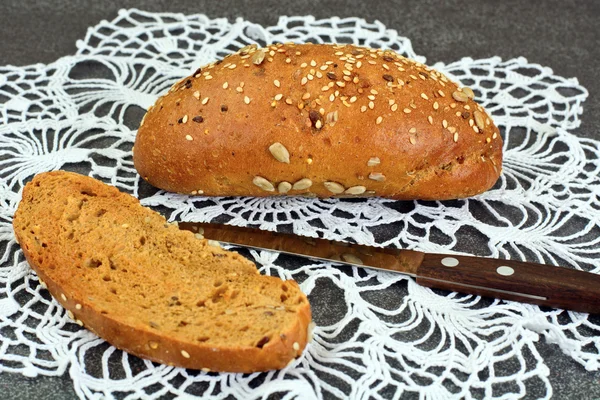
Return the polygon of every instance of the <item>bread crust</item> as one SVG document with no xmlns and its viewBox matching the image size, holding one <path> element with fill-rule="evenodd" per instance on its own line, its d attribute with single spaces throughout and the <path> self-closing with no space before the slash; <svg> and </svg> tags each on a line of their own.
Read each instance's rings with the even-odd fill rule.
<svg viewBox="0 0 600 400">
<path fill-rule="evenodd" d="M 501 171 L 502 159 L 502 141 L 498 129 L 483 108 L 473 100 L 473 92 L 467 88 L 460 88 L 440 73 L 424 65 L 391 52 L 346 45 L 280 44 L 261 49 L 247 47 L 217 63 L 203 67 L 176 84 L 149 109 L 138 131 L 134 149 L 134 164 L 140 175 L 152 185 L 170 191 L 211 196 L 267 196 L 281 194 L 321 197 L 344 196 L 377 196 L 402 200 L 415 199 L 438 200 L 469 197 L 493 187 Z M 304 179 L 310 180 L 310 186 L 294 184 Z M 283 185 L 283 194 L 278 189 L 282 182 L 290 183 Z"/>
<path fill-rule="evenodd" d="M 74 274 L 83 262 L 62 245 L 58 232 L 68 229 L 63 222 L 69 219 L 69 208 L 60 209 L 57 204 L 66 204 L 83 192 L 93 193 L 95 197 L 110 198 L 114 204 L 119 204 L 121 215 L 132 225 L 146 217 L 164 219 L 152 211 L 141 206 L 137 199 L 91 178 L 63 171 L 39 174 L 23 189 L 23 198 L 14 216 L 13 225 L 17 240 L 29 264 L 55 299 L 70 312 L 74 320 L 118 348 L 140 357 L 164 364 L 188 368 L 215 371 L 248 373 L 282 368 L 299 356 L 306 346 L 310 333 L 311 313 L 308 301 L 295 281 L 284 281 L 290 293 L 297 294 L 299 307 L 295 308 L 295 318 L 279 332 L 275 332 L 263 346 L 249 345 L 199 343 L 154 329 L 135 315 L 125 315 L 103 312 L 107 305 L 100 305 L 89 287 Z M 255 275 L 256 285 L 269 281 L 279 286 L 284 282 L 277 278 L 259 275 L 253 264 L 247 261 Z M 59 185 L 54 198 L 50 199 L 43 195 L 42 190 L 49 182 Z M 171 235 L 180 236 L 183 244 L 195 239 L 191 232 L 179 231 Z M 219 250 L 214 250 L 224 255 L 223 260 L 243 258 L 235 253 Z M 85 238 L 81 238 L 81 251 L 85 253 L 94 244 L 86 243 L 88 248 L 84 249 Z M 124 210 L 130 210 L 131 215 L 122 215 Z M 94 197 L 85 201 L 94 202 Z M 188 287 L 195 282 L 186 282 Z M 169 229 L 178 229 L 172 225 Z"/>
</svg>

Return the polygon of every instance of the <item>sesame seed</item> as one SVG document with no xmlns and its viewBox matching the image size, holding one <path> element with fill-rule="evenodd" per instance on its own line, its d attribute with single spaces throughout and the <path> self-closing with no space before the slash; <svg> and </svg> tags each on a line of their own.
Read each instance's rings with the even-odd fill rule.
<svg viewBox="0 0 600 400">
<path fill-rule="evenodd" d="M 295 342 L 294 342 L 292 347 L 294 347 L 292 348 L 296 351 L 299 351 L 300 350 L 300 346 L 299 343 Z"/>
<path fill-rule="evenodd" d="M 368 63 L 372 65 L 376 65 L 376 62 L 373 60 L 368 60 Z"/>
<path fill-rule="evenodd" d="M 358 76 L 356 76 L 352 79 L 353 83 L 357 84 L 359 81 L 359 80 Z"/>
<path fill-rule="evenodd" d="M 236 90 L 238 93 L 242 93 L 243 92 L 243 88 L 241 87 L 237 87 Z"/>
<path fill-rule="evenodd" d="M 380 116 L 376 119 L 376 124 L 380 124 L 382 122 L 383 118 L 384 117 Z"/>
<path fill-rule="evenodd" d="M 275 95 L 274 99 L 278 101 L 282 99 L 283 95 L 283 94 L 280 93 L 280 94 Z"/>
<path fill-rule="evenodd" d="M 339 52 L 335 52 L 334 55 L 341 56 L 344 54 L 342 51 L 337 51 Z"/>
<path fill-rule="evenodd" d="M 190 358 L 190 354 L 186 351 L 185 350 L 181 350 L 181 354 L 184 358 L 188 358 L 188 359 Z"/>
<path fill-rule="evenodd" d="M 494 132 L 492 136 L 492 139 L 496 139 L 497 137 L 497 132 Z"/>
<path fill-rule="evenodd" d="M 291 59 L 290 58 L 286 58 L 285 62 L 286 60 L 286 63 L 290 64 L 288 63 L 291 63 Z"/>
<path fill-rule="evenodd" d="M 186 140 L 191 141 L 193 141 L 193 137 L 190 135 L 186 135 Z"/>
<path fill-rule="evenodd" d="M 210 75 L 206 75 L 208 76 L 205 76 L 205 80 L 210 80 L 214 78 Z"/>
<path fill-rule="evenodd" d="M 411 113 L 411 109 L 407 108 L 406 107 L 403 111 L 408 114 L 409 113 Z"/>
<path fill-rule="evenodd" d="M 473 119 L 469 119 L 469 125 L 472 127 L 474 124 L 474 120 Z"/>
<path fill-rule="evenodd" d="M 232 64 L 227 68 L 231 69 L 235 69 L 236 68 L 236 64 Z"/>
<path fill-rule="evenodd" d="M 375 96 L 371 95 L 369 95 L 367 96 L 369 100 L 375 100 Z"/>
<path fill-rule="evenodd" d="M 439 104 L 437 101 L 433 103 L 433 106 L 434 110 L 438 110 L 439 106 Z"/>
<path fill-rule="evenodd" d="M 315 60 L 311 60 L 310 65 L 313 67 L 315 67 L 317 64 Z"/>
<path fill-rule="evenodd" d="M 356 96 L 352 96 L 350 99 L 350 103 L 352 103 L 356 102 L 357 98 Z"/>
<path fill-rule="evenodd" d="M 321 120 L 317 120 L 315 123 L 315 128 L 319 129 L 322 127 L 322 123 Z"/>
<path fill-rule="evenodd" d="M 391 107 L 391 111 L 395 112 L 398 108 L 398 104 L 393 104 Z"/>
<path fill-rule="evenodd" d="M 327 85 L 325 86 L 324 86 L 320 89 L 323 91 L 327 91 L 331 88 Z"/>
<path fill-rule="evenodd" d="M 388 65 L 384 63 L 383 65 L 382 63 L 382 67 L 387 70 L 389 70 L 389 66 Z"/>
<path fill-rule="evenodd" d="M 323 76 L 323 75 L 320 71 L 316 71 L 316 74 L 314 74 L 318 77 L 316 78 L 322 78 Z"/>
<path fill-rule="evenodd" d="M 372 101 L 370 101 L 368 105 L 369 109 L 374 109 L 374 102 Z"/>
<path fill-rule="evenodd" d="M 181 120 L 182 123 L 186 123 L 188 120 L 188 115 L 184 115 Z"/>
<path fill-rule="evenodd" d="M 321 71 L 325 71 L 328 67 L 327 65 L 322 65 L 320 68 Z"/>
<path fill-rule="evenodd" d="M 421 97 L 426 100 L 427 100 L 429 99 L 427 95 L 425 93 L 421 93 Z"/>
<path fill-rule="evenodd" d="M 390 106 L 394 104 L 395 102 L 395 100 L 394 99 L 390 99 L 389 98 L 388 103 Z"/>
<path fill-rule="evenodd" d="M 280 87 L 280 83 L 279 80 L 274 80 L 274 82 L 273 82 L 275 86 L 279 88 Z"/>
<path fill-rule="evenodd" d="M 332 94 L 330 94 L 329 99 L 332 103 L 335 99 L 335 96 L 332 92 Z"/>
<path fill-rule="evenodd" d="M 478 133 L 479 133 L 479 128 L 475 125 L 472 127 L 475 132 Z"/>
<path fill-rule="evenodd" d="M 378 91 L 374 89 L 371 89 L 370 92 L 371 94 L 376 95 L 378 94 Z"/>
<path fill-rule="evenodd" d="M 307 63 L 303 63 L 299 66 L 302 68 L 303 68 L 307 67 Z"/>
<path fill-rule="evenodd" d="M 157 349 L 158 347 L 158 343 L 153 341 L 151 341 L 148 343 L 150 348 L 153 349 Z"/>
<path fill-rule="evenodd" d="M 225 82 L 222 87 L 224 88 L 222 89 L 227 89 L 228 87 L 228 82 Z"/>
<path fill-rule="evenodd" d="M 193 98 L 194 97 L 197 99 L 201 98 L 200 97 L 200 93 L 199 91 L 195 91 L 193 94 Z"/>
<path fill-rule="evenodd" d="M 458 140 L 458 132 L 455 132 L 453 138 L 454 142 L 457 142 Z"/>
<path fill-rule="evenodd" d="M 310 98 L 311 94 L 308 92 L 307 92 L 303 94 L 302 99 L 305 100 Z"/>
<path fill-rule="evenodd" d="M 456 132 L 456 128 L 452 126 L 448 127 L 448 129 L 450 133 L 454 133 Z"/>
<path fill-rule="evenodd" d="M 251 101 L 251 99 L 247 96 L 244 97 L 244 102 L 245 104 L 249 104 Z"/>
<path fill-rule="evenodd" d="M 461 117 L 462 115 L 463 114 L 459 111 L 458 111 L 454 114 L 458 117 Z"/>
<path fill-rule="evenodd" d="M 416 131 L 417 131 L 415 127 L 414 127 L 410 129 L 409 128 L 409 133 L 416 133 Z"/>
<path fill-rule="evenodd" d="M 433 125 L 433 120 L 432 116 L 428 116 L 427 118 L 429 123 L 432 125 Z"/>
<path fill-rule="evenodd" d="M 342 81 L 338 81 L 337 80 L 336 85 L 340 87 L 345 87 L 345 83 Z"/>
<path fill-rule="evenodd" d="M 360 61 L 358 61 L 356 65 L 357 68 L 360 68 L 362 66 L 362 62 Z"/>
<path fill-rule="evenodd" d="M 289 105 L 291 105 L 293 103 L 291 99 L 290 98 L 286 98 L 285 103 Z"/>
<path fill-rule="evenodd" d="M 487 139 L 486 137 L 486 143 L 490 143 L 491 141 L 492 140 L 488 137 Z"/>
<path fill-rule="evenodd" d="M 445 95 L 443 91 L 442 90 L 438 90 L 438 94 L 442 97 L 445 97 Z"/>
<path fill-rule="evenodd" d="M 360 110 L 362 111 L 360 112 L 366 112 L 367 108 L 367 106 L 363 105 Z"/>
<path fill-rule="evenodd" d="M 206 105 L 208 103 L 209 99 L 209 97 L 205 97 L 202 101 L 201 103 L 202 105 Z"/>
<path fill-rule="evenodd" d="M 82 308 L 81 304 L 76 304 L 75 308 L 78 310 L 80 310 Z"/>
<path fill-rule="evenodd" d="M 442 122 L 442 126 L 445 128 L 449 127 L 448 126 L 447 120 L 444 119 Z"/>
<path fill-rule="evenodd" d="M 67 301 L 67 298 L 64 293 L 61 293 L 61 297 L 63 301 Z"/>
<path fill-rule="evenodd" d="M 73 320 L 74 318 L 75 320 L 75 317 L 73 313 L 69 310 L 67 310 L 67 314 L 69 318 Z"/>
<path fill-rule="evenodd" d="M 416 143 L 416 138 L 414 136 L 410 136 L 409 138 L 409 142 L 413 145 L 417 144 Z"/>
<path fill-rule="evenodd" d="M 301 80 L 301 85 L 305 85 L 308 81 L 309 80 L 305 77 L 304 76 Z"/>
</svg>

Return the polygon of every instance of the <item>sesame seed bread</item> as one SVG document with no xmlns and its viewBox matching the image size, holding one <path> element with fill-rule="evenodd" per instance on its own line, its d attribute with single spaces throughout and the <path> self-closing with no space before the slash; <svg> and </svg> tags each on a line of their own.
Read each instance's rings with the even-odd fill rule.
<svg viewBox="0 0 600 400">
<path fill-rule="evenodd" d="M 392 52 L 346 45 L 278 44 L 260 49 L 250 46 L 205 67 L 177 83 L 149 109 L 139 128 L 134 148 L 134 164 L 140 175 L 152 185 L 170 191 L 211 196 L 239 195 L 248 196 L 265 196 L 281 194 L 317 197 L 344 196 L 377 196 L 398 199 L 447 199 L 469 197 L 492 187 L 501 172 L 502 142 L 498 129 L 483 108 L 474 101 L 474 92 L 466 87 L 461 88 L 433 69 Z"/>
<path fill-rule="evenodd" d="M 57 171 L 38 175 L 23 189 L 23 196 L 13 220 L 15 233 L 27 260 L 54 298 L 67 309 L 70 317 L 115 346 L 140 357 L 171 365 L 204 370 L 248 373 L 283 368 L 303 351 L 310 335 L 311 315 L 309 303 L 296 282 L 260 275 L 254 264 L 235 252 L 226 251 L 191 233 L 166 222 L 162 216 L 140 205 L 137 199 L 97 180 L 69 172 Z"/>
</svg>

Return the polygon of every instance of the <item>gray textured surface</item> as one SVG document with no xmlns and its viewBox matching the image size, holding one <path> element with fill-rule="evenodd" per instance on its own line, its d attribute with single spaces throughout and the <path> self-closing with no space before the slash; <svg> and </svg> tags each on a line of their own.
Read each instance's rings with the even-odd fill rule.
<svg viewBox="0 0 600 400">
<path fill-rule="evenodd" d="M 600 48 L 596 43 L 600 37 L 600 29 L 597 21 L 600 14 L 600 3 L 592 1 L 503 1 L 484 0 L 476 2 L 423 0 L 395 2 L 279 0 L 275 2 L 259 1 L 246 2 L 224 1 L 106 1 L 60 0 L 49 2 L 26 0 L 1 0 L 0 5 L 0 64 L 24 65 L 50 62 L 61 56 L 75 53 L 75 41 L 84 37 L 87 27 L 95 25 L 101 20 L 114 18 L 120 8 L 135 7 L 150 11 L 165 11 L 189 13 L 205 13 L 210 17 L 243 18 L 265 25 L 275 24 L 279 15 L 356 16 L 379 21 L 411 39 L 416 52 L 427 57 L 428 63 L 439 61 L 450 62 L 463 57 L 483 58 L 498 55 L 505 59 L 523 56 L 534 62 L 553 68 L 556 73 L 568 77 L 576 76 L 590 93 L 582 120 L 582 127 L 575 132 L 579 135 L 600 139 L 600 88 L 597 62 L 600 58 Z M 589 372 L 566 356 L 554 345 L 540 343 L 538 348 L 550 369 L 555 399 L 600 399 L 600 372 Z M 0 399 L 34 398 L 39 400 L 75 398 L 73 386 L 68 374 L 58 377 L 24 378 L 18 374 L 0 373 Z M 329 304 L 326 288 L 322 288 L 322 295 L 311 298 L 314 307 L 322 307 L 324 315 L 336 316 L 336 309 Z M 540 385 L 532 384 L 526 398 L 538 398 L 541 393 Z"/>
</svg>

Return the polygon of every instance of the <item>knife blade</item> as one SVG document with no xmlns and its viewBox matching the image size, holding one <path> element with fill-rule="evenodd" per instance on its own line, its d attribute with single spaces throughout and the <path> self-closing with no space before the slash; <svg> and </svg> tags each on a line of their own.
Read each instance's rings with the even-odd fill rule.
<svg viewBox="0 0 600 400">
<path fill-rule="evenodd" d="M 527 262 L 470 256 L 427 253 L 411 250 L 384 248 L 347 243 L 283 233 L 220 224 L 180 222 L 179 228 L 201 234 L 206 239 L 235 245 L 305 257 L 343 264 L 375 269 L 404 274 L 414 278 L 418 284 L 432 288 L 534 304 L 583 312 L 600 313 L 600 275 L 567 268 Z"/>
</svg>

